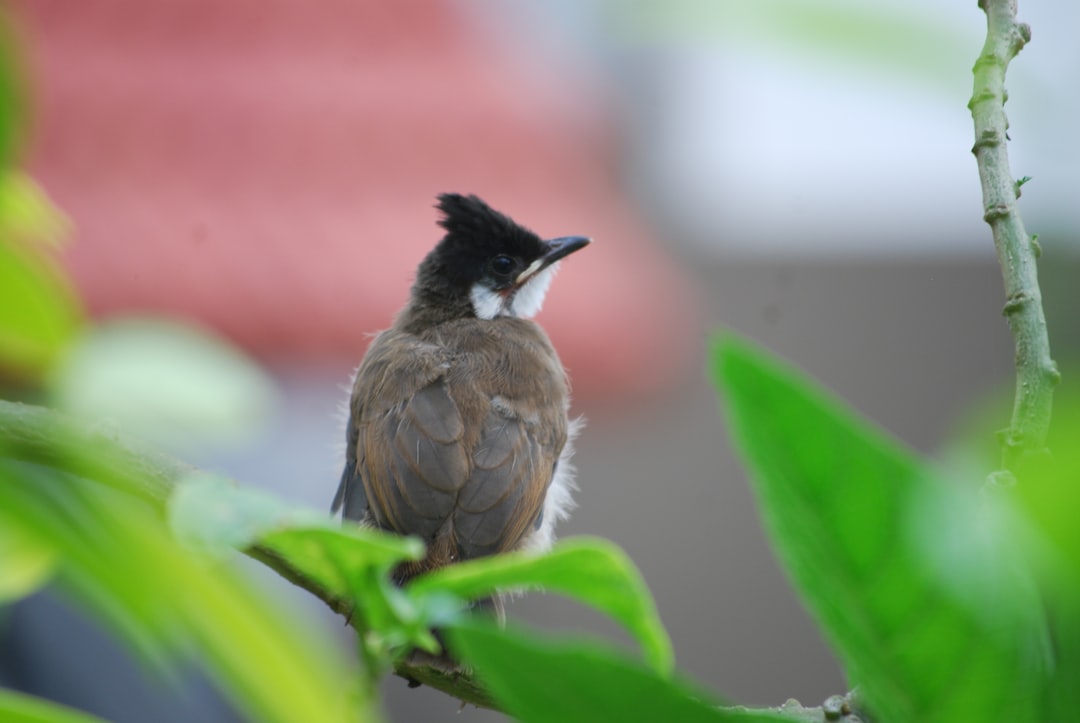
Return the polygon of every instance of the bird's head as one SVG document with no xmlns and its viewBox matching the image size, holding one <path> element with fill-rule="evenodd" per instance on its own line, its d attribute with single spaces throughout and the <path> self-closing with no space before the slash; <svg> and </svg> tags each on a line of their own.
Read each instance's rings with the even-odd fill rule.
<svg viewBox="0 0 1080 723">
<path fill-rule="evenodd" d="M 437 207 L 444 215 L 439 223 L 446 231 L 445 236 L 419 266 L 413 297 L 440 301 L 469 311 L 478 318 L 491 319 L 500 316 L 530 318 L 539 311 L 559 260 L 589 244 L 591 239 L 580 237 L 566 237 L 546 240 L 493 209 L 476 196 L 446 193 L 439 196 Z"/>
</svg>

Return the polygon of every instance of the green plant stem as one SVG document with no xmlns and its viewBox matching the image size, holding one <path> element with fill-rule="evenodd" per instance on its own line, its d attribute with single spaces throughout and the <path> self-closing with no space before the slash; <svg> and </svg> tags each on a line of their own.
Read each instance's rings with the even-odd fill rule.
<svg viewBox="0 0 1080 723">
<path fill-rule="evenodd" d="M 1007 299 L 1003 311 L 1015 340 L 1017 381 L 1011 422 L 1002 435 L 1002 462 L 1004 469 L 1014 472 L 1025 453 L 1041 451 L 1045 445 L 1051 417 L 1053 388 L 1060 376 L 1050 355 L 1049 341 L 1037 275 L 1038 243 L 1025 230 L 1017 205 L 1020 189 L 1010 170 L 1006 145 L 1008 125 L 1004 107 L 1007 98 L 1004 83 L 1008 65 L 1030 39 L 1030 27 L 1016 21 L 1016 0 L 979 0 L 987 18 L 987 34 L 985 43 L 973 69 L 974 79 L 973 94 L 968 105 L 974 121 L 975 143 L 972 150 L 977 160 L 982 188 L 985 221 L 990 225 L 1003 277 Z"/>
<path fill-rule="evenodd" d="M 144 500 L 163 513 L 174 488 L 199 470 L 194 467 L 167 455 L 141 447 L 106 428 L 83 423 L 49 409 L 0 400 L 0 456 L 62 470 L 87 479 L 121 489 Z M 413 683 L 428 685 L 465 703 L 498 710 L 498 706 L 479 681 L 466 671 L 450 670 L 436 657 L 415 651 L 394 665 L 395 674 Z M 273 570 L 285 579 L 319 598 L 332 610 L 353 623 L 351 602 L 334 594 L 296 568 L 284 557 L 270 548 L 255 545 L 241 551 Z M 737 707 L 724 709 L 732 713 L 770 713 L 781 718 L 808 723 L 829 720 L 857 720 L 854 702 L 842 710 L 831 698 L 825 706 L 806 708 L 792 701 L 778 708 L 753 709 Z"/>
</svg>

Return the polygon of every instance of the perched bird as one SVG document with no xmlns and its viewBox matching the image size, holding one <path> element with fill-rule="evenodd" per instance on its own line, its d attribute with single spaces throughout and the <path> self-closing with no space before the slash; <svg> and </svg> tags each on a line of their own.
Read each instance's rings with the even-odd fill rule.
<svg viewBox="0 0 1080 723">
<path fill-rule="evenodd" d="M 362 524 L 423 539 L 428 545 L 424 559 L 400 566 L 394 575 L 399 582 L 455 562 L 518 549 L 544 550 L 552 543 L 554 524 L 566 517 L 572 504 L 573 473 L 569 459 L 578 421 L 568 419 L 569 393 L 566 373 L 544 330 L 530 319 L 539 311 L 559 260 L 591 243 L 586 237 L 568 237 L 544 240 L 472 195 L 442 194 L 437 201 L 446 234 L 419 265 L 409 301 L 389 328 L 374 339 L 357 371 L 352 390 L 346 434 L 346 463 L 331 510 Z M 501 617 L 500 600 L 489 601 Z"/>
</svg>

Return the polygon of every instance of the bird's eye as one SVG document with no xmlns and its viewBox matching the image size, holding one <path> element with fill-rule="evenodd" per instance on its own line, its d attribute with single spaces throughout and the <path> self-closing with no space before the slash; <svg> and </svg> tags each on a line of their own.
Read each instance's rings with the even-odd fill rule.
<svg viewBox="0 0 1080 723">
<path fill-rule="evenodd" d="M 492 272 L 498 276 L 508 276 L 513 272 L 515 265 L 513 258 L 505 255 L 498 255 L 491 260 L 490 265 Z"/>
</svg>

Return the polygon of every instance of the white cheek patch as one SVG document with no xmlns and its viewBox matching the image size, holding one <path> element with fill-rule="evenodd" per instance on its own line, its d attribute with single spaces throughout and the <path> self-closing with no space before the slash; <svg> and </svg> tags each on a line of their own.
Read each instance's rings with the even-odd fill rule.
<svg viewBox="0 0 1080 723">
<path fill-rule="evenodd" d="M 513 296 L 510 305 L 510 314 L 517 317 L 527 319 L 533 317 L 540 311 L 549 287 L 556 271 L 558 264 L 556 263 L 531 276 L 517 291 Z"/>
<path fill-rule="evenodd" d="M 479 319 L 490 320 L 506 312 L 504 305 L 504 298 L 498 293 L 480 283 L 475 283 L 470 292 L 470 298 L 474 312 Z"/>
<path fill-rule="evenodd" d="M 540 311 L 558 264 L 556 263 L 540 271 L 521 275 L 526 277 L 526 282 L 510 295 L 504 295 L 487 287 L 481 283 L 474 284 L 470 291 L 470 299 L 475 314 L 479 319 L 490 320 L 500 316 L 509 316 L 526 319 L 533 317 Z"/>
<path fill-rule="evenodd" d="M 544 262 L 544 258 L 538 258 L 532 262 L 529 266 L 516 277 L 515 284 L 521 284 L 535 274 L 542 266 Z"/>
</svg>

